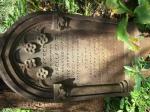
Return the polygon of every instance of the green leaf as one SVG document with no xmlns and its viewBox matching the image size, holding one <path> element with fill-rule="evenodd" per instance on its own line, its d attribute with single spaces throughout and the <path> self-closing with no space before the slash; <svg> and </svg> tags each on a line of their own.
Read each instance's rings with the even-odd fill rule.
<svg viewBox="0 0 150 112">
<path fill-rule="evenodd" d="M 134 11 L 135 17 L 136 17 L 135 21 L 140 24 L 150 24 L 150 5 L 148 4 L 144 4 L 146 5 L 141 5 L 137 7 L 136 8 Z"/>
<path fill-rule="evenodd" d="M 79 8 L 76 2 L 74 1 L 76 0 L 66 0 L 64 1 L 65 5 L 65 6 L 69 13 L 77 13 L 77 11 Z"/>
<path fill-rule="evenodd" d="M 117 27 L 117 39 L 124 42 L 128 47 L 130 49 L 134 51 L 135 51 L 139 50 L 139 46 L 135 44 L 137 43 L 134 43 L 138 41 L 138 38 L 133 37 L 128 34 L 127 29 L 128 20 L 128 16 L 124 17 L 126 18 L 122 18 L 122 19 L 119 23 Z"/>
<path fill-rule="evenodd" d="M 150 0 L 138 0 L 138 4 L 141 5 L 145 5 L 150 3 Z"/>
<path fill-rule="evenodd" d="M 107 8 L 111 9 L 113 13 L 117 14 L 121 14 L 129 12 L 131 12 L 125 5 L 121 0 L 106 0 L 106 4 Z"/>
<path fill-rule="evenodd" d="M 123 111 L 125 103 L 125 99 L 123 97 L 120 102 L 120 109 L 122 109 Z"/>
<path fill-rule="evenodd" d="M 150 62 L 146 61 L 144 64 L 144 67 L 142 68 L 146 69 L 150 69 Z"/>
<path fill-rule="evenodd" d="M 140 75 L 136 75 L 135 82 L 135 90 L 139 90 L 141 86 L 142 79 Z"/>
<path fill-rule="evenodd" d="M 124 66 L 125 70 L 129 71 L 130 72 L 136 72 L 136 70 L 132 67 L 128 66 Z"/>
<path fill-rule="evenodd" d="M 128 42 L 129 39 L 128 36 L 126 29 L 127 29 L 128 17 L 124 18 L 122 18 L 122 19 L 119 23 L 117 27 L 117 39 L 123 41 Z"/>
<path fill-rule="evenodd" d="M 16 18 L 12 15 L 10 14 L 8 15 L 10 19 L 12 19 L 13 22 L 17 21 L 16 20 Z"/>
<path fill-rule="evenodd" d="M 69 8 L 70 10 L 70 4 L 69 0 L 65 0 L 65 4 L 68 10 Z"/>
<path fill-rule="evenodd" d="M 123 110 L 119 110 L 116 112 L 123 112 Z"/>
</svg>

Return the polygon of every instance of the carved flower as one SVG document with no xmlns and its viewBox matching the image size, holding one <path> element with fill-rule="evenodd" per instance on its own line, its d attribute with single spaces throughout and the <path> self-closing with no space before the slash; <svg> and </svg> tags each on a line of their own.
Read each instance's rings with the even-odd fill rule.
<svg viewBox="0 0 150 112">
<path fill-rule="evenodd" d="M 48 39 L 45 34 L 41 34 L 37 36 L 37 42 L 41 45 L 43 45 L 47 43 L 48 41 Z"/>
<path fill-rule="evenodd" d="M 26 45 L 25 43 L 25 48 L 24 48 L 26 52 L 31 53 L 32 54 L 36 52 L 36 48 L 37 48 L 36 44 L 31 43 L 27 43 Z"/>
<path fill-rule="evenodd" d="M 46 79 L 49 73 L 48 70 L 47 70 L 44 68 L 40 68 L 36 75 L 37 77 L 38 78 L 44 80 L 42 79 Z"/>
<path fill-rule="evenodd" d="M 35 59 L 29 59 L 24 62 L 27 69 L 28 68 L 36 67 L 36 64 Z"/>
</svg>

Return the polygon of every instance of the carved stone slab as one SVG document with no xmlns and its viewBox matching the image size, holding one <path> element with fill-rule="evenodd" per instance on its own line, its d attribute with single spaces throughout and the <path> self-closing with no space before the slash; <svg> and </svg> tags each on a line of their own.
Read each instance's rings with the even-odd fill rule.
<svg viewBox="0 0 150 112">
<path fill-rule="evenodd" d="M 133 55 L 128 51 L 122 42 L 118 41 L 115 37 L 115 31 L 117 23 L 101 19 L 80 16 L 74 15 L 61 15 L 54 13 L 41 12 L 29 15 L 21 19 L 6 32 L 1 40 L 1 77 L 10 88 L 14 91 L 26 97 L 37 100 L 51 100 L 55 101 L 66 100 L 82 100 L 105 95 L 123 95 L 129 92 L 129 84 L 124 75 L 123 66 L 129 62 L 130 56 L 132 60 Z M 133 34 L 137 36 L 138 32 L 132 28 Z"/>
</svg>

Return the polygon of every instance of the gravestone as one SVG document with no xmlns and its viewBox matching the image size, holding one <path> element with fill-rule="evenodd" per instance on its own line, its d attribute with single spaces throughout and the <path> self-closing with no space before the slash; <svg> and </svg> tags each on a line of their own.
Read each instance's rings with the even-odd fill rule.
<svg viewBox="0 0 150 112">
<path fill-rule="evenodd" d="M 20 95 L 26 98 L 35 100 L 40 101 L 53 101 L 57 102 L 66 101 L 78 101 L 90 99 L 99 97 L 104 96 L 120 96 L 127 95 L 132 88 L 132 85 L 129 80 L 124 73 L 123 66 L 130 64 L 131 60 L 136 56 L 142 55 L 147 53 L 150 46 L 149 46 L 147 39 L 138 43 L 142 48 L 141 52 L 134 53 L 127 49 L 127 47 L 121 42 L 116 39 L 116 30 L 117 22 L 99 18 L 86 17 L 77 15 L 60 14 L 47 12 L 38 12 L 27 16 L 22 18 L 11 27 L 3 36 L 0 40 L 0 51 L 1 55 L 0 62 L 0 75 L 2 79 L 8 86 L 11 90 Z M 133 24 L 129 24 L 129 33 L 135 36 L 140 36 L 139 32 Z"/>
</svg>

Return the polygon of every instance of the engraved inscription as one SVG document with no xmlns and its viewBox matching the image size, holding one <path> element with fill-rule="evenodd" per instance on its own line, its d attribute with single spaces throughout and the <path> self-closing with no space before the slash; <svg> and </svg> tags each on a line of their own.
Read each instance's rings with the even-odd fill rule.
<svg viewBox="0 0 150 112">
<path fill-rule="evenodd" d="M 123 50 L 123 44 L 111 37 L 111 35 L 102 34 L 97 36 L 98 35 L 91 34 L 93 35 L 86 35 L 86 37 L 82 38 L 78 32 L 75 33 L 68 33 L 70 34 L 60 33 L 52 34 L 52 35 L 54 39 L 51 43 L 48 44 L 43 46 L 42 51 L 43 56 L 42 60 L 44 65 L 52 67 L 54 71 L 51 78 L 56 82 L 58 81 L 65 80 L 69 78 L 75 78 L 74 83 L 83 85 L 86 84 L 95 84 L 112 83 L 117 82 L 122 79 L 122 72 L 120 73 L 118 72 L 122 70 L 123 62 L 123 60 L 119 60 L 119 58 L 123 53 L 122 48 Z M 115 80 L 111 80 L 111 78 L 117 75 L 116 82 Z M 105 39 L 104 35 L 107 36 Z M 116 46 L 120 46 L 121 47 L 116 47 Z"/>
<path fill-rule="evenodd" d="M 24 56 L 27 61 L 28 59 L 28 55 L 34 59 L 39 59 L 40 63 L 35 67 L 32 67 L 32 70 L 29 69 L 25 70 L 29 76 L 33 78 L 33 80 L 37 81 L 37 75 L 36 77 L 37 72 L 40 68 L 47 67 L 52 69 L 53 70 L 52 74 L 47 77 L 42 79 L 43 80 L 44 80 L 46 85 L 51 85 L 52 83 L 56 83 L 65 80 L 69 79 L 73 79 L 73 83 L 77 84 L 78 85 L 89 85 L 115 83 L 117 83 L 123 80 L 124 80 L 123 70 L 124 60 L 124 45 L 115 38 L 115 34 L 113 33 L 106 32 L 100 33 L 96 31 L 91 32 L 84 30 L 82 32 L 77 30 L 63 31 L 58 31 L 54 32 L 49 29 L 45 27 L 46 30 L 42 33 L 35 33 L 34 29 L 29 31 L 28 30 L 27 35 L 32 33 L 33 31 L 35 34 L 28 38 L 32 39 L 33 43 L 37 45 L 37 50 L 36 52 L 31 54 L 32 53 L 26 54 L 28 53 L 20 53 L 20 60 L 24 60 Z M 45 41 L 40 41 L 42 42 L 36 41 L 38 40 L 40 35 L 45 35 L 46 39 Z M 53 41 L 48 41 L 48 40 L 52 40 Z M 30 41 L 26 42 L 30 43 Z M 44 38 L 39 38 L 42 39 Z"/>
</svg>

